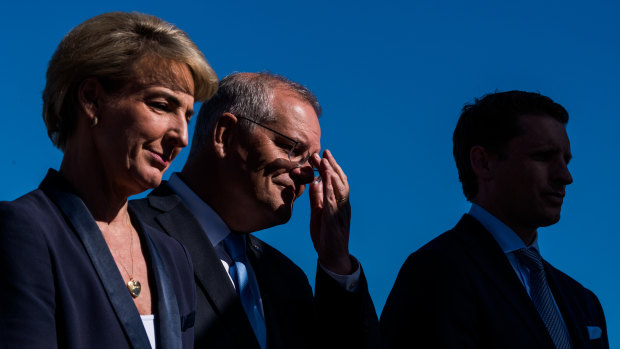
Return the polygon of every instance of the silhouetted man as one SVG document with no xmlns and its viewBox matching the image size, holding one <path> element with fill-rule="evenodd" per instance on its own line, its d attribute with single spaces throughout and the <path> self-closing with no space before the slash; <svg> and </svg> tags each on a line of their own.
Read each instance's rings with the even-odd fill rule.
<svg viewBox="0 0 620 349">
<path fill-rule="evenodd" d="M 316 97 L 304 86 L 277 75 L 240 73 L 223 78 L 216 95 L 200 109 L 189 158 L 181 173 L 175 174 L 146 198 L 132 203 L 132 207 L 139 217 L 182 242 L 188 248 L 194 265 L 197 290 L 196 347 L 213 348 L 314 348 L 331 347 L 362 348 L 380 345 L 378 322 L 359 263 L 349 255 L 348 244 L 350 220 L 349 188 L 346 176 L 329 151 L 319 158 L 321 132 L 318 119 L 321 109 Z M 314 298 L 306 276 L 293 262 L 269 245 L 249 233 L 286 223 L 291 218 L 294 202 L 303 192 L 308 183 L 311 205 L 310 233 L 319 258 Z M 313 167 L 317 168 L 321 178 L 315 178 Z"/>
<path fill-rule="evenodd" d="M 537 238 L 537 229 L 558 222 L 566 188 L 573 180 L 567 166 L 571 157 L 569 140 L 565 128 L 569 116 L 564 108 L 547 97 L 534 93 L 511 91 L 491 94 L 464 108 L 453 135 L 455 159 L 465 195 L 472 204 L 471 209 L 452 230 L 445 232 L 411 255 L 403 265 L 381 316 L 381 330 L 387 347 L 455 348 L 608 348 L 604 315 L 598 300 L 594 294 L 541 258 Z"/>
</svg>

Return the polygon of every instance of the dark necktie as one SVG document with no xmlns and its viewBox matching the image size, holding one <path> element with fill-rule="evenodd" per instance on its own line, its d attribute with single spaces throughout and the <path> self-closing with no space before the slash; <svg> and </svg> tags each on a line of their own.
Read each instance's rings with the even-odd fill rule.
<svg viewBox="0 0 620 349">
<path fill-rule="evenodd" d="M 530 269 L 530 288 L 531 298 L 543 321 L 557 349 L 568 349 L 572 348 L 570 336 L 563 322 L 561 315 L 554 302 L 552 293 L 547 282 L 541 256 L 535 248 L 525 248 L 515 251 L 517 258 Z"/>
<path fill-rule="evenodd" d="M 233 261 L 229 268 L 229 273 L 234 283 L 244 309 L 262 349 L 266 349 L 266 327 L 264 318 L 261 311 L 259 290 L 256 282 L 251 282 L 250 277 L 247 270 L 250 265 L 246 255 L 245 246 L 245 236 L 241 234 L 232 232 L 226 238 L 223 242 L 226 251 Z"/>
</svg>

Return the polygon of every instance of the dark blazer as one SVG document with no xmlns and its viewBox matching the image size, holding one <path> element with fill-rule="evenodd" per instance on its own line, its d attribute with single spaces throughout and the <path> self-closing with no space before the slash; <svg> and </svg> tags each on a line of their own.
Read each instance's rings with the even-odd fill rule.
<svg viewBox="0 0 620 349">
<path fill-rule="evenodd" d="M 465 215 L 453 229 L 439 236 L 411 255 L 403 265 L 381 315 L 381 331 L 388 348 L 555 348 L 553 343 L 537 311 L 507 258 L 491 234 L 473 217 Z M 577 282 L 545 261 L 544 266 L 551 289 L 571 336 L 574 348 L 608 348 L 606 326 L 602 308 L 595 295 Z M 600 339 L 590 340 L 588 326 L 599 328 L 602 332 Z"/>
<path fill-rule="evenodd" d="M 247 243 L 247 253 L 257 277 L 266 320 L 268 349 L 289 348 L 326 348 L 330 347 L 351 348 L 379 347 L 380 343 L 377 317 L 369 295 L 365 278 L 362 276 L 357 292 L 351 293 L 345 290 L 318 267 L 315 298 L 304 272 L 285 256 L 269 245 L 250 234 Z M 129 203 L 140 218 L 182 242 L 188 248 L 194 264 L 197 289 L 197 312 L 195 332 L 195 343 L 197 348 L 244 348 L 260 348 L 245 313 L 220 259 L 199 223 L 177 195 L 164 183 L 146 198 Z"/>
<path fill-rule="evenodd" d="M 71 192 L 69 186 L 57 172 L 51 169 L 39 188 L 12 202 L 0 202 L 0 347 L 5 348 L 151 348 L 138 312 L 109 250 L 94 220 L 79 197 Z M 158 348 L 193 348 L 193 320 L 195 305 L 195 293 L 192 277 L 193 271 L 189 256 L 183 246 L 175 240 L 147 226 L 138 226 L 144 252 L 151 269 L 153 299 L 155 300 L 156 332 L 159 336 Z"/>
</svg>

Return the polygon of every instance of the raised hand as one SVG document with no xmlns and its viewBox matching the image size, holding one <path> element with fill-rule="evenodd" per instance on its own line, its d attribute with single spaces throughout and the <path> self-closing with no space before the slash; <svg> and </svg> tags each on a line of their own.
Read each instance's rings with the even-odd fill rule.
<svg viewBox="0 0 620 349">
<path fill-rule="evenodd" d="M 350 229 L 351 209 L 349 199 L 349 185 L 345 174 L 329 150 L 324 150 L 322 159 L 315 153 L 312 157 L 312 162 L 319 171 L 321 179 L 313 181 L 309 187 L 309 193 L 311 208 L 310 232 L 314 247 L 318 254 L 320 263 L 327 269 L 337 274 L 346 275 L 353 272 L 353 267 L 349 253 L 348 246 Z"/>
</svg>

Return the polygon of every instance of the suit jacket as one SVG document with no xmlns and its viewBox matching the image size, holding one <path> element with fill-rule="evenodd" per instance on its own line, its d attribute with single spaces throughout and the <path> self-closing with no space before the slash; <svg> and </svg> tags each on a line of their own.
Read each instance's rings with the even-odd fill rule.
<svg viewBox="0 0 620 349">
<path fill-rule="evenodd" d="M 492 236 L 475 218 L 466 214 L 453 229 L 439 236 L 411 255 L 402 267 L 382 313 L 380 325 L 385 344 L 390 348 L 420 347 L 425 348 L 555 348 L 542 320 L 506 256 Z M 608 348 L 606 325 L 601 305 L 595 295 L 570 277 L 543 261 L 548 282 L 572 339 L 574 348 Z M 596 338 L 596 327 L 601 330 L 599 338 L 591 341 L 588 326 Z"/>
<path fill-rule="evenodd" d="M 267 332 L 267 345 L 269 349 L 288 348 L 326 348 L 330 347 L 353 348 L 377 347 L 381 345 L 377 318 L 363 275 L 357 292 L 352 293 L 345 290 L 327 275 L 322 269 L 318 268 L 314 298 L 309 282 L 303 271 L 290 260 L 271 246 L 250 234 L 247 243 L 247 253 L 256 275 L 263 303 Z M 195 344 L 197 348 L 260 348 L 239 299 L 222 264 L 209 239 L 193 215 L 177 195 L 164 183 L 146 198 L 129 203 L 140 218 L 182 242 L 189 249 L 194 266 L 197 289 L 197 310 L 195 334 Z"/>
<path fill-rule="evenodd" d="M 96 223 L 79 197 L 71 192 L 70 187 L 57 172 L 51 169 L 39 188 L 12 202 L 0 202 L 0 347 L 5 348 L 151 348 L 146 332 L 132 298 Z M 195 307 L 195 293 L 192 277 L 193 271 L 188 253 L 179 242 L 147 226 L 138 227 L 145 256 L 150 267 L 158 343 L 158 348 L 193 348 L 193 319 Z"/>
</svg>

